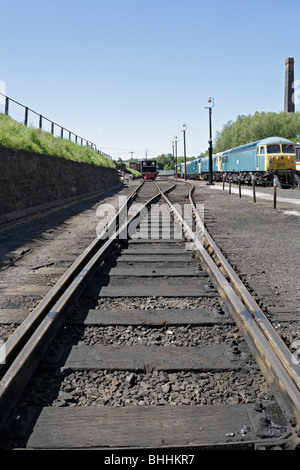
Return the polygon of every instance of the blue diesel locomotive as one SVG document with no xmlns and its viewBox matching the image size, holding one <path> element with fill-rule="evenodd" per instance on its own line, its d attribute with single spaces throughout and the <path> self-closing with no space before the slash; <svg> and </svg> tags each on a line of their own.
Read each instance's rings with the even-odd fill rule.
<svg viewBox="0 0 300 470">
<path fill-rule="evenodd" d="M 279 137 L 270 137 L 218 153 L 213 155 L 213 179 L 216 181 L 231 180 L 236 183 L 240 179 L 243 184 L 250 184 L 254 175 L 258 185 L 271 184 L 276 173 L 281 184 L 290 186 L 294 184 L 295 176 L 297 174 L 296 165 L 296 154 L 295 145 L 292 141 Z M 209 156 L 187 162 L 187 178 L 208 180 L 209 176 Z M 177 167 L 178 176 L 184 177 L 184 168 Z"/>
</svg>

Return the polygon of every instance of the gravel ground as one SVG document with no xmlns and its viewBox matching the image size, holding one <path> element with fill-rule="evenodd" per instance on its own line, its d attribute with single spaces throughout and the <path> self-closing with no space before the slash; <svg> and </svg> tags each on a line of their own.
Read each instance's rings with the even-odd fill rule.
<svg viewBox="0 0 300 470">
<path fill-rule="evenodd" d="M 253 267 L 258 272 L 252 277 L 256 284 L 266 284 L 274 293 L 273 306 L 289 308 L 291 312 L 300 313 L 300 283 L 300 269 L 299 256 L 300 250 L 299 217 L 293 213 L 300 214 L 300 191 L 294 190 L 281 190 L 281 202 L 277 204 L 277 209 L 273 208 L 272 202 L 264 199 L 257 198 L 257 203 L 253 203 L 252 198 L 244 196 L 240 199 L 237 194 L 228 195 L 228 189 L 224 191 L 220 190 L 221 185 L 209 186 L 201 182 L 194 182 L 196 189 L 194 196 L 195 201 L 204 203 L 206 214 L 209 220 L 205 220 L 209 231 L 223 251 L 242 272 L 247 267 Z M 264 195 L 272 196 L 272 189 L 257 189 Z M 242 192 L 248 190 L 242 188 Z"/>
<path fill-rule="evenodd" d="M 14 332 L 18 325 L 14 320 L 14 310 L 22 312 L 23 318 L 35 308 L 42 298 L 42 295 L 29 296 L 13 294 L 7 295 L 5 291 L 9 288 L 18 288 L 23 285 L 52 287 L 62 274 L 49 274 L 41 271 L 49 269 L 62 268 L 67 269 L 77 257 L 89 244 L 96 236 L 96 228 L 99 221 L 97 210 L 99 204 L 108 203 L 118 207 L 120 197 L 131 193 L 138 183 L 135 181 L 118 192 L 109 196 L 101 195 L 76 202 L 60 208 L 42 213 L 7 224 L 0 225 L 0 313 L 5 311 L 6 319 L 0 325 L 0 340 L 4 341 Z"/>
<path fill-rule="evenodd" d="M 195 184 L 194 201 L 205 205 L 205 222 L 210 233 L 233 267 L 243 274 L 241 276 L 263 310 L 286 343 L 294 352 L 300 338 L 300 265 L 299 261 L 300 245 L 299 227 L 300 205 L 300 190 L 278 190 L 277 208 L 273 209 L 273 189 L 257 188 L 257 202 L 245 194 L 249 189 L 242 187 L 242 198 L 238 198 L 236 186 L 235 193 L 228 194 L 228 184 L 224 192 L 219 185 L 209 186 L 205 183 L 196 180 Z"/>
</svg>

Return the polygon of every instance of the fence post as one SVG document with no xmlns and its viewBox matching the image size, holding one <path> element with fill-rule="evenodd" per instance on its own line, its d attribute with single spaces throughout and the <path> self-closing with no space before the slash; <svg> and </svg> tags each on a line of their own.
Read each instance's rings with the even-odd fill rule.
<svg viewBox="0 0 300 470">
<path fill-rule="evenodd" d="M 255 175 L 252 175 L 252 179 L 253 195 L 253 199 L 254 203 L 256 203 L 256 199 L 255 184 Z"/>
<path fill-rule="evenodd" d="M 63 140 L 63 133 L 64 129 L 65 128 L 61 127 L 61 137 Z"/>
<path fill-rule="evenodd" d="M 10 98 L 6 97 L 5 102 L 5 115 L 7 115 L 8 117 L 9 113 L 9 99 Z"/>
<path fill-rule="evenodd" d="M 231 175 L 229 178 L 229 194 L 231 194 L 231 182 L 232 184 Z"/>
<path fill-rule="evenodd" d="M 42 115 L 40 115 L 39 120 L 39 129 L 42 130 Z"/>
<path fill-rule="evenodd" d="M 25 107 L 25 117 L 24 124 L 27 128 L 28 124 L 28 107 Z"/>
<path fill-rule="evenodd" d="M 238 179 L 239 193 L 239 198 L 243 197 L 242 196 L 241 191 L 241 179 L 240 175 L 238 175 Z"/>
<path fill-rule="evenodd" d="M 277 197 L 278 178 L 278 176 L 276 175 L 274 175 L 273 182 L 274 189 L 273 202 L 274 209 L 276 209 Z"/>
</svg>

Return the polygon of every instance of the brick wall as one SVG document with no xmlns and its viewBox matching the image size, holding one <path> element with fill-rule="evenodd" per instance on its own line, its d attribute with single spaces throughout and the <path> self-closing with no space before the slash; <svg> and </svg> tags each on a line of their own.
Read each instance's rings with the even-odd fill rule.
<svg viewBox="0 0 300 470">
<path fill-rule="evenodd" d="M 116 169 L 100 167 L 84 163 L 72 161 L 57 157 L 30 153 L 18 149 L 18 151 L 0 147 L 0 224 L 75 200 L 85 195 L 87 196 L 121 184 Z"/>
</svg>

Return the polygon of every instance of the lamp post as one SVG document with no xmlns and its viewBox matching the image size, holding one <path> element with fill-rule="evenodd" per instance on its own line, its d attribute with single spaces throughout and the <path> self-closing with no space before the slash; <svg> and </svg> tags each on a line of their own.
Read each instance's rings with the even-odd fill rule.
<svg viewBox="0 0 300 470">
<path fill-rule="evenodd" d="M 211 96 L 208 100 L 209 103 L 211 103 L 213 104 L 205 109 L 209 109 L 209 155 L 209 180 L 208 184 L 211 185 L 213 184 L 213 180 L 212 157 L 212 125 L 211 121 L 212 109 L 214 106 L 214 100 Z"/>
<path fill-rule="evenodd" d="M 175 165 L 176 171 L 176 178 L 178 178 L 177 163 L 177 144 L 178 140 L 176 135 L 174 139 L 175 145 L 175 156 L 176 164 L 175 163 L 176 167 Z"/>
<path fill-rule="evenodd" d="M 183 129 L 182 129 L 184 140 L 184 170 L 185 180 L 187 180 L 186 163 L 186 142 L 185 135 L 187 127 L 187 125 L 185 124 L 183 124 Z"/>
<path fill-rule="evenodd" d="M 175 143 L 173 139 L 172 144 L 172 148 L 173 162 L 174 176 L 173 174 L 174 178 L 175 179 L 176 168 L 175 167 L 175 160 L 174 147 Z"/>
</svg>

